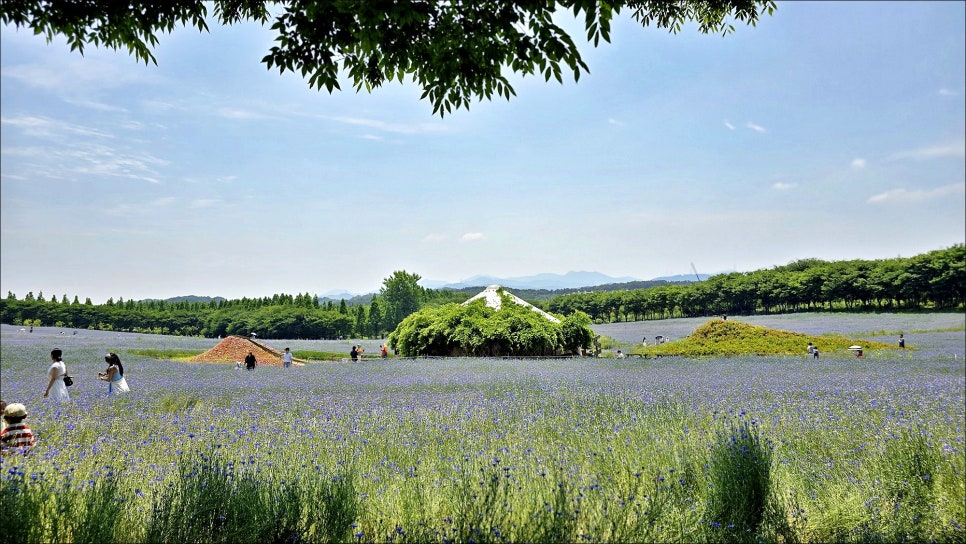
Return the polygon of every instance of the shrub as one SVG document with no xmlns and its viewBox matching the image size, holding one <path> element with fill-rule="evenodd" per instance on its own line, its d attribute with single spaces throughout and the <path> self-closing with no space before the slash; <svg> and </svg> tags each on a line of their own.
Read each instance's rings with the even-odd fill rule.
<svg viewBox="0 0 966 544">
<path fill-rule="evenodd" d="M 712 448 L 711 457 L 708 465 L 710 486 L 707 499 L 706 522 L 708 526 L 708 537 L 709 541 L 734 542 L 756 541 L 757 531 L 764 520 L 770 484 L 771 456 L 771 446 L 762 439 L 757 428 L 744 421 L 718 433 L 717 441 Z"/>
<path fill-rule="evenodd" d="M 557 323 L 527 308 L 506 300 L 499 311 L 489 307 L 481 300 L 467 305 L 451 304 L 425 309 L 410 315 L 389 335 L 388 342 L 405 357 L 424 356 L 550 356 L 577 353 L 580 348 L 588 347 L 593 337 L 589 318 L 586 314 L 576 313 Z"/>
</svg>

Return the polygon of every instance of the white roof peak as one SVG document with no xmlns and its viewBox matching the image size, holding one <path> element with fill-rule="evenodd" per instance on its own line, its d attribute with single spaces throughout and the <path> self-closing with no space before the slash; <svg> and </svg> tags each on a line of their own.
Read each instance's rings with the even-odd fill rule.
<svg viewBox="0 0 966 544">
<path fill-rule="evenodd" d="M 502 306 L 503 298 L 500 292 L 511 301 L 530 310 L 540 314 L 547 319 L 555 323 L 560 323 L 559 319 L 552 315 L 515 296 L 498 285 L 490 285 L 481 292 L 463 303 L 464 306 L 478 299 L 484 299 L 487 306 L 499 311 Z"/>
</svg>

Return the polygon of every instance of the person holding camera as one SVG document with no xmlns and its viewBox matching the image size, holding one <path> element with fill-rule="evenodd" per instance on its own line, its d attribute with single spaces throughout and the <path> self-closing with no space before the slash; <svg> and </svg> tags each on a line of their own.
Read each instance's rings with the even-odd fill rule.
<svg viewBox="0 0 966 544">
<path fill-rule="evenodd" d="M 108 382 L 108 393 L 111 394 L 131 391 L 123 375 L 124 371 L 119 357 L 116 353 L 110 352 L 105 356 L 105 360 L 109 365 L 105 372 L 97 374 L 100 380 Z"/>
</svg>

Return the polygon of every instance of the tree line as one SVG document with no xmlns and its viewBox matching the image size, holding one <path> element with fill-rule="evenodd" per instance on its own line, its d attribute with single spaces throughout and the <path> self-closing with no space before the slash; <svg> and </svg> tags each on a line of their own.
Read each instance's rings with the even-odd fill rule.
<svg viewBox="0 0 966 544">
<path fill-rule="evenodd" d="M 567 317 L 577 311 L 585 312 L 596 323 L 728 314 L 735 315 L 839 310 L 857 312 L 943 310 L 963 309 L 966 298 L 966 246 L 961 244 L 912 257 L 875 260 L 828 261 L 807 258 L 782 266 L 745 273 L 718 274 L 703 281 L 684 284 L 665 284 L 638 289 L 568 293 L 530 302 L 553 313 Z M 384 338 L 408 316 L 421 309 L 465 301 L 476 292 L 426 289 L 418 285 L 419 275 L 396 270 L 364 305 L 321 300 L 308 293 L 295 295 L 277 294 L 270 297 L 207 301 L 113 300 L 95 306 L 88 297 L 83 304 L 77 298 L 34 296 L 32 292 L 20 299 L 10 292 L 0 302 L 0 322 L 25 326 L 48 326 L 212 337 L 255 334 L 264 338 Z"/>
<path fill-rule="evenodd" d="M 816 259 L 802 259 L 783 266 L 743 273 L 718 274 L 700 282 L 621 291 L 576 293 L 556 297 L 543 304 L 545 310 L 566 316 L 577 310 L 587 313 L 596 322 L 630 321 L 729 314 L 742 315 L 841 310 L 855 312 L 950 310 L 963 308 L 966 293 L 966 246 L 959 244 L 946 249 L 932 251 L 914 257 L 871 260 L 827 261 Z"/>
<path fill-rule="evenodd" d="M 255 334 L 263 338 L 383 338 L 406 317 L 422 307 L 465 301 L 469 296 L 444 290 L 425 289 L 418 285 L 421 276 L 398 270 L 384 281 L 379 293 L 372 296 L 367 305 L 348 305 L 344 299 L 337 304 L 332 301 L 322 301 L 308 293 L 295 295 L 277 294 L 270 297 L 201 301 L 128 300 L 111 298 L 104 304 L 94 305 L 88 297 L 83 304 L 75 297 L 71 302 L 65 293 L 58 302 L 57 296 L 46 299 L 42 291 L 35 297 L 32 291 L 19 300 L 11 291 L 0 302 L 0 322 L 25 326 L 52 326 L 79 329 L 91 329 L 209 337 Z"/>
</svg>

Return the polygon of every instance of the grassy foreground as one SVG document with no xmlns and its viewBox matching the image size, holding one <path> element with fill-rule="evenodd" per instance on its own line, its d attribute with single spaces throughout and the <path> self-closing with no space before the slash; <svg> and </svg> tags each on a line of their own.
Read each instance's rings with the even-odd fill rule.
<svg viewBox="0 0 966 544">
<path fill-rule="evenodd" d="M 2 341 L 3 400 L 25 402 L 31 414 L 27 420 L 42 441 L 31 455 L 4 458 L 0 494 L 6 514 L 0 520 L 4 541 L 181 542 L 343 541 L 360 542 L 680 541 L 771 542 L 965 541 L 963 331 L 922 335 L 918 351 L 862 358 L 826 356 L 816 362 L 800 356 L 525 361 L 489 359 L 403 360 L 235 371 L 228 365 L 190 365 L 131 354 L 136 349 L 204 349 L 204 341 L 123 335 L 62 345 L 69 370 L 79 378 L 69 405 L 41 401 L 47 352 L 59 338 Z M 121 353 L 132 393 L 110 398 L 95 377 L 107 349 Z"/>
</svg>

